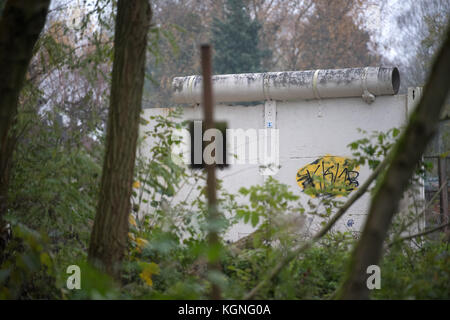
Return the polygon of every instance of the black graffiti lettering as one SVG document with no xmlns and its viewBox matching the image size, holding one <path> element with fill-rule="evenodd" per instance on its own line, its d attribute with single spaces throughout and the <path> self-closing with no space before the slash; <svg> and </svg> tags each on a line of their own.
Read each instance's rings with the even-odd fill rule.
<svg viewBox="0 0 450 320">
<path fill-rule="evenodd" d="M 330 171 L 330 170 L 334 168 L 334 165 L 333 165 L 329 167 L 325 170 L 324 169 L 325 165 L 323 161 L 322 164 L 322 178 L 323 178 L 325 182 L 325 180 L 328 175 L 331 175 L 331 177 L 330 181 L 334 183 L 335 179 L 333 179 L 335 175 L 334 173 Z"/>
<path fill-rule="evenodd" d="M 349 171 L 348 180 L 351 183 L 349 184 L 353 184 L 355 188 L 359 186 L 359 181 L 358 183 L 357 179 L 359 175 L 359 172 L 355 171 Z M 354 176 L 351 175 L 353 174 Z"/>
<path fill-rule="evenodd" d="M 354 188 L 358 187 L 359 183 L 358 183 L 357 179 L 359 175 L 359 172 L 351 170 L 350 171 L 346 168 L 345 167 L 339 176 L 340 179 L 342 175 L 345 174 L 343 181 L 349 188 L 346 189 L 349 191 L 354 190 Z"/>
<path fill-rule="evenodd" d="M 315 185 L 310 173 L 309 170 L 306 170 L 306 174 L 302 175 L 301 176 L 298 172 L 297 174 L 297 178 L 298 176 L 297 182 L 303 181 L 302 185 L 303 187 L 304 188 L 313 187 L 314 189 Z"/>
<path fill-rule="evenodd" d="M 337 163 L 337 168 L 333 183 L 335 183 L 337 178 L 337 174 L 339 171 L 339 163 Z"/>
</svg>

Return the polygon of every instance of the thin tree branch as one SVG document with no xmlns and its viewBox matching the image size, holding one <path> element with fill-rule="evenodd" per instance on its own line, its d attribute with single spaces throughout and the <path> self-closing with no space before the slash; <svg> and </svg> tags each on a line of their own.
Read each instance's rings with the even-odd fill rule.
<svg viewBox="0 0 450 320">
<path fill-rule="evenodd" d="M 418 237 L 427 235 L 431 233 L 433 233 L 442 229 L 448 226 L 450 226 L 450 222 L 448 222 L 440 225 L 431 229 L 426 230 L 413 235 L 408 236 L 397 239 L 391 242 L 388 246 L 389 247 L 393 246 L 393 245 L 404 241 L 413 239 Z"/>
</svg>

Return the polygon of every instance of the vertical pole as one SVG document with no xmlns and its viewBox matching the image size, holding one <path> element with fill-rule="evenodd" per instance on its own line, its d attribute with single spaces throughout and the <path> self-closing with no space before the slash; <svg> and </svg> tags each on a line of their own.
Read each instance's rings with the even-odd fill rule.
<svg viewBox="0 0 450 320">
<path fill-rule="evenodd" d="M 203 44 L 201 47 L 201 58 L 203 83 L 203 104 L 205 127 L 205 131 L 214 128 L 213 111 L 213 104 L 212 81 L 211 79 L 212 75 L 211 48 L 209 44 Z M 215 161 L 211 164 L 205 164 L 207 175 L 207 187 L 208 213 L 208 224 L 209 228 L 208 239 L 208 243 L 211 250 L 219 249 L 219 240 L 216 228 L 218 214 L 217 209 L 216 188 L 215 165 Z M 217 300 L 221 299 L 221 294 L 219 286 L 213 283 L 210 295 L 211 299 Z M 221 270 L 218 261 L 208 260 L 208 270 Z"/>
<path fill-rule="evenodd" d="M 447 170 L 446 165 L 447 157 L 438 157 L 438 166 L 439 184 L 439 188 L 443 187 L 440 194 L 440 212 L 441 224 L 447 223 L 449 222 L 448 201 L 448 191 Z M 445 229 L 448 238 L 450 229 L 447 226 Z"/>
</svg>

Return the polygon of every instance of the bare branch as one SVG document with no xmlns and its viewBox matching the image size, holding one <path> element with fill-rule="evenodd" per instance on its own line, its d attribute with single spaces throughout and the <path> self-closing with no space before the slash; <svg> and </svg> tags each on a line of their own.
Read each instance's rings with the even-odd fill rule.
<svg viewBox="0 0 450 320">
<path fill-rule="evenodd" d="M 420 232 L 416 234 L 412 235 L 397 239 L 391 242 L 388 246 L 389 247 L 393 246 L 393 245 L 401 242 L 430 234 L 445 228 L 445 227 L 450 226 L 450 222 L 448 222 L 427 230 Z"/>
</svg>

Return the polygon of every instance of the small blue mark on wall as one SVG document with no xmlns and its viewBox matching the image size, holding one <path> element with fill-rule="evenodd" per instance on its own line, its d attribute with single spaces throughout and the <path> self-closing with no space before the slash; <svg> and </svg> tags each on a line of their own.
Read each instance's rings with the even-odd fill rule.
<svg viewBox="0 0 450 320">
<path fill-rule="evenodd" d="M 354 224 L 354 220 L 353 219 L 349 219 L 347 222 L 347 226 L 350 227 L 352 227 Z"/>
</svg>

